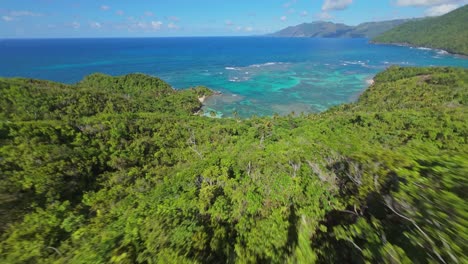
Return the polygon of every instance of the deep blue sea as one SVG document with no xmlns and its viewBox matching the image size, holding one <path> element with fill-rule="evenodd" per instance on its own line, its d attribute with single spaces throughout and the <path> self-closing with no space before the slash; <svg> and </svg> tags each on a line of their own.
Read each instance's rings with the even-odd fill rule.
<svg viewBox="0 0 468 264">
<path fill-rule="evenodd" d="M 97 72 L 113 75 L 120 75 L 137 72 L 159 77 L 171 84 L 174 88 L 179 89 L 202 85 L 223 93 L 208 99 L 205 108 L 206 112 L 215 111 L 221 116 L 229 116 L 234 112 L 245 117 L 253 115 L 265 115 L 323 111 L 334 105 L 354 101 L 366 87 L 373 76 L 391 65 L 416 66 L 456 66 L 468 68 L 468 59 L 450 55 L 442 51 L 386 45 L 377 45 L 369 44 L 367 39 L 323 39 L 301 38 L 233 37 L 208 37 L 204 38 L 152 38 L 130 39 L 84 39 L 42 40 L 0 40 L 0 77 L 31 77 L 69 83 L 79 82 L 86 75 Z"/>
</svg>

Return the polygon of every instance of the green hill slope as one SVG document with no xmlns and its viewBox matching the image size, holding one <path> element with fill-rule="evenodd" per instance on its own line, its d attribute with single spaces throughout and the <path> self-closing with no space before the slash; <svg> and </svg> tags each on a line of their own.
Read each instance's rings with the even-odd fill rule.
<svg viewBox="0 0 468 264">
<path fill-rule="evenodd" d="M 192 114 L 201 106 L 197 97 L 211 92 L 204 87 L 176 92 L 159 79 L 141 75 L 116 77 L 93 75 L 74 86 L 28 79 L 0 79 L 0 263 L 439 263 L 465 263 L 468 259 L 466 204 L 468 183 L 468 70 L 452 68 L 405 68 L 393 67 L 375 77 L 375 84 L 362 94 L 358 102 L 339 106 L 320 114 L 244 119 L 213 119 Z"/>
<path fill-rule="evenodd" d="M 417 46 L 432 48 L 442 49 L 452 53 L 468 55 L 468 30 L 466 29 L 468 22 L 468 5 L 464 6 L 445 15 L 438 17 L 427 18 L 419 21 L 413 21 L 406 23 L 380 35 L 373 39 L 374 42 L 383 43 L 392 43 L 407 44 Z"/>
<path fill-rule="evenodd" d="M 344 24 L 320 21 L 309 23 L 305 23 L 294 26 L 288 27 L 275 33 L 269 35 L 269 36 L 282 37 L 312 37 L 335 38 L 372 38 L 408 21 L 410 19 L 401 19 L 397 20 L 363 23 L 357 26 L 349 26 Z"/>
<path fill-rule="evenodd" d="M 353 30 L 348 33 L 347 32 L 347 36 L 352 37 L 369 38 L 373 38 L 381 34 L 398 26 L 407 22 L 416 19 L 398 19 L 394 20 L 374 22 L 368 22 L 362 23 L 354 27 Z"/>
<path fill-rule="evenodd" d="M 338 24 L 330 22 L 317 21 L 312 23 L 305 23 L 295 26 L 288 27 L 275 33 L 271 34 L 271 36 L 280 37 L 322 37 L 327 38 L 340 37 L 350 31 L 353 28 L 344 24 Z"/>
</svg>

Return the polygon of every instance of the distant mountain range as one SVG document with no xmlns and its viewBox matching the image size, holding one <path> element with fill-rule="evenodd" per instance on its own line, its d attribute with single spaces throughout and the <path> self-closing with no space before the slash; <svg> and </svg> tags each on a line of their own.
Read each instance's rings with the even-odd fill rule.
<svg viewBox="0 0 468 264">
<path fill-rule="evenodd" d="M 452 53 L 468 55 L 468 4 L 462 7 L 440 17 L 431 17 L 416 21 L 411 21 L 394 28 L 373 39 L 373 42 L 382 43 L 393 43 L 432 48 L 442 49 Z"/>
<path fill-rule="evenodd" d="M 304 23 L 299 25 L 291 26 L 272 34 L 267 35 L 269 36 L 278 37 L 312 37 L 335 38 L 373 38 L 404 23 L 411 21 L 416 19 L 399 19 L 395 20 L 376 22 L 369 22 L 360 24 L 357 26 L 351 26 L 340 23 L 318 21 L 310 23 Z"/>
</svg>

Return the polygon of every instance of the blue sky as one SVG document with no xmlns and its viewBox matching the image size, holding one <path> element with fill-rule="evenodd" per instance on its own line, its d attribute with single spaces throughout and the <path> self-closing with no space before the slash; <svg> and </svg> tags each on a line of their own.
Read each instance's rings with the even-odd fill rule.
<svg viewBox="0 0 468 264">
<path fill-rule="evenodd" d="M 274 0 L 117 0 L 1 0 L 0 11 L 0 38 L 50 38 L 73 37 L 151 37 L 174 36 L 241 36 L 270 33 L 290 25 L 321 20 L 345 23 L 353 26 L 362 22 L 440 15 L 468 3 L 468 0 Z"/>
</svg>

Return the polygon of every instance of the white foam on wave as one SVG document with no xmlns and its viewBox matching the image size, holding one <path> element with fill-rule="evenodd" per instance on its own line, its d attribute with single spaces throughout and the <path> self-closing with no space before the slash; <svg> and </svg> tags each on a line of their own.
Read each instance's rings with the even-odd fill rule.
<svg viewBox="0 0 468 264">
<path fill-rule="evenodd" d="M 410 65 L 413 64 L 407 61 L 395 62 L 383 61 L 382 63 L 386 65 Z"/>
<path fill-rule="evenodd" d="M 352 65 L 359 65 L 363 67 L 368 67 L 368 64 L 364 61 L 359 60 L 355 61 L 341 61 L 341 65 L 343 66 Z M 368 60 L 367 62 L 369 62 Z"/>
<path fill-rule="evenodd" d="M 437 54 L 442 55 L 448 55 L 449 53 L 447 51 L 443 50 L 439 50 L 438 49 Z"/>
<path fill-rule="evenodd" d="M 288 63 L 278 62 L 266 62 L 268 63 L 258 64 L 254 64 L 246 67 L 253 67 L 257 68 L 270 66 L 279 65 L 287 64 Z"/>
<path fill-rule="evenodd" d="M 233 67 L 231 66 L 225 67 L 225 70 L 234 71 L 238 71 L 245 70 L 249 68 L 257 68 L 273 66 L 278 65 L 285 65 L 290 63 L 280 62 L 266 62 L 268 63 L 258 64 L 253 64 L 248 66 L 242 67 Z M 246 74 L 249 74 L 249 72 L 246 72 Z"/>
<path fill-rule="evenodd" d="M 231 82 L 243 82 L 248 81 L 251 79 L 247 77 L 232 77 L 228 79 L 230 83 Z"/>
<path fill-rule="evenodd" d="M 422 50 L 433 50 L 431 48 L 421 47 L 417 47 L 417 49 Z"/>
</svg>

